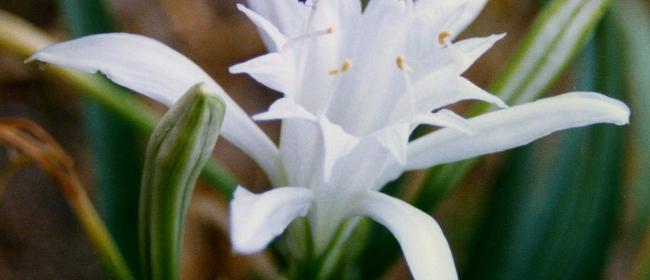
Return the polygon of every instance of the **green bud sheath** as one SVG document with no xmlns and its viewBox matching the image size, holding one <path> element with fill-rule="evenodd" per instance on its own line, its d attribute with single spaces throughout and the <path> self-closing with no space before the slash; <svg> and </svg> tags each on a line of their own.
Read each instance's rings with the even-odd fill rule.
<svg viewBox="0 0 650 280">
<path fill-rule="evenodd" d="M 181 246 L 186 214 L 194 187 L 201 170 L 211 154 L 216 143 L 225 112 L 225 105 L 218 96 L 201 83 L 194 86 L 165 114 L 155 129 L 148 143 L 142 182 L 142 192 L 140 196 L 140 233 L 142 268 L 145 279 L 179 279 Z"/>
</svg>

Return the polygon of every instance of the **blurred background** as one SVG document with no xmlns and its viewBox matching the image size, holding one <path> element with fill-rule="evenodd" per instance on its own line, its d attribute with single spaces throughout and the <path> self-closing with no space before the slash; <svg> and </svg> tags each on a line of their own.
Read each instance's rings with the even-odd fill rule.
<svg viewBox="0 0 650 280">
<path fill-rule="evenodd" d="M 650 163 L 646 157 L 650 135 L 647 116 L 650 94 L 650 66 L 639 62 L 650 60 L 649 21 L 650 1 L 616 0 L 585 49 L 561 74 L 547 95 L 577 90 L 602 92 L 623 100 L 632 107 L 632 124 L 622 128 L 602 125 L 555 134 L 524 148 L 485 157 L 454 190 L 442 197 L 432 213 L 441 224 L 450 243 L 462 279 L 650 279 L 650 236 L 647 217 L 650 212 Z M 32 120 L 49 132 L 73 158 L 77 172 L 132 268 L 137 271 L 137 200 L 140 171 L 147 138 L 113 113 L 80 94 L 72 87 L 23 63 L 23 58 L 0 48 L 0 117 L 22 117 Z M 0 0 L 0 9 L 17 15 L 36 25 L 60 41 L 89 34 L 116 31 L 141 34 L 158 39 L 189 57 L 209 73 L 250 114 L 262 111 L 279 95 L 265 88 L 246 76 L 228 74 L 228 66 L 264 53 L 265 49 L 252 24 L 234 7 L 246 0 L 117 0 L 96 1 L 72 0 Z M 103 274 L 100 264 L 56 184 L 33 163 L 15 167 L 11 151 L 3 148 L 0 152 L 0 279 L 99 279 Z M 251 270 L 264 271 L 269 275 L 276 273 L 267 255 L 244 258 L 232 254 L 225 231 L 227 224 L 226 199 L 201 184 L 194 195 L 186 231 L 182 264 L 182 279 L 251 279 Z M 493 81 L 547 0 L 490 0 L 482 15 L 462 36 L 469 37 L 506 32 L 507 36 L 473 66 L 465 75 L 485 89 Z M 253 189 L 264 190 L 269 183 L 253 161 L 225 141 L 219 141 L 215 155 L 231 172 L 237 181 Z M 357 260 L 368 268 L 357 273 L 365 278 L 409 279 L 409 273 L 399 256 L 376 261 Z M 408 197 L 416 186 L 427 180 L 426 172 L 407 174 L 401 196 Z M 276 140 L 279 124 L 261 123 L 262 128 Z M 634 5 L 635 15 L 626 13 L 626 5 Z M 386 240 L 387 246 L 395 246 L 394 240 Z M 149 104 L 159 110 L 164 109 L 157 104 Z"/>
</svg>

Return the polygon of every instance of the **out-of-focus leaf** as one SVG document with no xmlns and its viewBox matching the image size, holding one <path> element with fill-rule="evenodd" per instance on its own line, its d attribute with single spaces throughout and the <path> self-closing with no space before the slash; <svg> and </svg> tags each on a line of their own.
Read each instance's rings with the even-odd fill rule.
<svg viewBox="0 0 650 280">
<path fill-rule="evenodd" d="M 154 128 L 160 114 L 146 106 L 135 96 L 120 93 L 126 91 L 99 77 L 92 75 L 77 72 L 54 66 L 46 66 L 43 71 L 50 76 L 57 82 L 63 82 L 78 89 L 80 94 L 85 94 L 94 98 L 100 103 L 114 111 L 144 134 L 150 133 Z M 22 19 L 0 9 L 0 47 L 22 58 L 26 59 L 39 50 L 55 42 L 40 29 Z M 237 184 L 229 171 L 216 160 L 208 160 L 201 177 L 217 192 L 229 198 L 232 194 Z"/>
<path fill-rule="evenodd" d="M 82 108 L 86 137 L 93 155 L 95 187 L 95 196 L 99 210 L 110 231 L 128 262 L 133 271 L 138 275 L 139 254 L 137 240 L 137 221 L 140 174 L 142 167 L 141 151 L 133 127 L 116 113 L 107 108 L 92 98 L 85 98 Z M 60 0 L 59 3 L 69 32 L 75 37 L 79 37 L 92 34 L 116 31 L 110 12 L 103 0 Z"/>
<path fill-rule="evenodd" d="M 627 236 L 626 249 L 633 251 L 638 250 L 633 270 L 633 279 L 650 279 L 650 225 L 650 148 L 650 89 L 650 6 L 640 0 L 632 0 L 628 1 L 618 1 L 615 5 L 616 18 L 622 28 L 623 46 L 622 51 L 625 61 L 623 70 L 628 91 L 627 92 L 634 117 L 629 137 L 626 142 L 629 149 L 628 153 L 629 157 L 626 163 L 627 172 L 626 187 L 628 191 L 627 200 L 632 206 L 629 214 L 632 218 L 630 231 Z"/>
<path fill-rule="evenodd" d="M 541 96 L 584 46 L 587 39 L 593 32 L 597 23 L 609 5 L 609 0 L 555 0 L 547 4 L 536 20 L 502 73 L 497 77 L 491 88 L 491 92 L 499 96 L 512 105 L 529 102 Z M 434 167 L 429 172 L 413 203 L 417 207 L 428 212 L 449 193 L 474 166 L 478 160 L 473 159 L 455 163 Z M 371 242 L 362 255 L 362 275 L 367 278 L 375 278 L 383 274 L 399 253 L 397 244 L 386 245 L 385 240 L 392 240 L 386 231 L 372 232 Z M 491 107 L 483 104 L 475 104 L 470 111 L 471 115 L 487 112 Z M 377 249 L 385 246 L 389 249 L 377 254 Z"/>
<path fill-rule="evenodd" d="M 622 129 L 600 125 L 564 133 L 557 139 L 548 139 L 528 147 L 518 149 L 510 158 L 509 163 L 497 180 L 486 217 L 476 234 L 475 244 L 463 279 L 599 279 L 605 268 L 604 264 L 618 225 L 617 218 L 620 208 L 621 182 L 623 167 L 619 165 L 622 158 Z M 606 92 L 611 96 L 619 97 L 622 92 L 621 73 L 620 39 L 609 16 L 599 30 L 595 41 L 590 45 L 583 61 L 580 87 L 587 87 Z"/>
</svg>

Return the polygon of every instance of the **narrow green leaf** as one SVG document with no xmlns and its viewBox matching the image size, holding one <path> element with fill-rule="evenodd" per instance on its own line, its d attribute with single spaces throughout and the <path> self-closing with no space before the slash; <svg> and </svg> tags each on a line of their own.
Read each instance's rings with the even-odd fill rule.
<svg viewBox="0 0 650 280">
<path fill-rule="evenodd" d="M 626 142 L 629 148 L 628 157 L 625 164 L 628 170 L 626 179 L 627 199 L 632 206 L 630 214 L 633 219 L 630 231 L 627 236 L 625 244 L 627 250 L 638 251 L 637 258 L 634 262 L 632 279 L 650 279 L 650 255 L 648 250 L 650 246 L 650 231 L 648 226 L 650 222 L 650 170 L 650 124 L 650 81 L 650 28 L 650 6 L 643 1 L 637 0 L 619 1 L 614 5 L 616 18 L 622 28 L 623 47 L 621 52 L 625 61 L 624 66 L 625 80 L 634 118 L 632 123 L 629 137 Z"/>
<path fill-rule="evenodd" d="M 508 161 L 508 166 L 497 180 L 487 214 L 477 232 L 475 242 L 464 279 L 600 279 L 612 240 L 618 226 L 617 219 L 620 207 L 622 168 L 619 164 L 622 158 L 622 130 L 601 125 L 563 133 L 559 139 L 549 139 L 525 148 L 518 149 Z M 585 56 L 582 66 L 582 79 L 586 86 L 620 97 L 622 91 L 621 62 L 618 54 L 620 40 L 609 16 Z"/>
<path fill-rule="evenodd" d="M 87 141 L 92 151 L 94 168 L 95 196 L 99 210 L 111 233 L 134 272 L 138 274 L 139 256 L 137 241 L 137 209 L 142 161 L 136 133 L 130 124 L 116 113 L 98 102 L 93 98 L 84 98 L 82 106 L 83 118 Z M 79 37 L 92 34 L 116 31 L 109 9 L 103 0 L 59 0 L 61 10 L 65 20 L 67 28 L 74 37 Z"/>
<path fill-rule="evenodd" d="M 186 214 L 196 181 L 204 165 L 212 153 L 218 137 L 226 106 L 217 95 L 211 92 L 203 84 L 198 84 L 189 90 L 163 117 L 151 136 L 148 144 L 142 182 L 140 205 L 140 239 L 143 275 L 145 279 L 179 279 L 181 246 Z"/>
</svg>

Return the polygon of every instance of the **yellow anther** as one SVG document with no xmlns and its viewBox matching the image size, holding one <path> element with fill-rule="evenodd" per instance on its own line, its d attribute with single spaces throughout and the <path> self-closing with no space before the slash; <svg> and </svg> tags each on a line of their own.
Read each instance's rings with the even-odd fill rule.
<svg viewBox="0 0 650 280">
<path fill-rule="evenodd" d="M 404 56 L 400 55 L 398 55 L 396 59 L 396 63 L 398 68 L 403 71 L 408 72 L 412 72 L 412 69 L 406 64 Z"/>
<path fill-rule="evenodd" d="M 352 62 L 351 60 L 346 58 L 343 63 L 341 67 L 336 69 L 330 70 L 328 73 L 331 75 L 336 75 L 344 73 L 348 71 L 352 66 Z"/>
<path fill-rule="evenodd" d="M 352 62 L 351 60 L 346 58 L 341 68 L 341 73 L 347 72 L 352 66 Z"/>
<path fill-rule="evenodd" d="M 438 40 L 439 44 L 444 45 L 447 43 L 447 39 L 452 35 L 452 32 L 450 30 L 446 30 L 441 31 L 438 36 Z"/>
<path fill-rule="evenodd" d="M 326 34 L 331 34 L 335 32 L 335 28 L 331 26 L 331 27 L 326 28 L 325 31 Z"/>
</svg>

